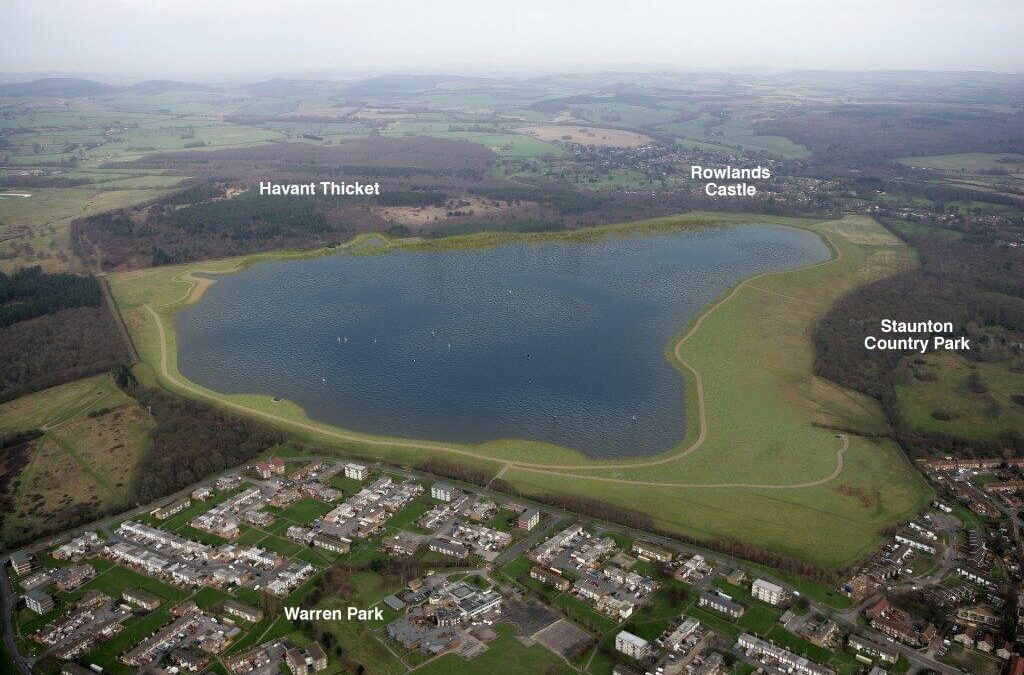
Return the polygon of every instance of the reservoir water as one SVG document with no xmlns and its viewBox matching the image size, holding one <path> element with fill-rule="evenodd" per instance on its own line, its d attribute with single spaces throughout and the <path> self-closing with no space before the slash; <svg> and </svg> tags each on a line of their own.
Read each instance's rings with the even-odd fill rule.
<svg viewBox="0 0 1024 675">
<path fill-rule="evenodd" d="M 577 449 L 595 458 L 652 455 L 678 444 L 686 432 L 684 379 L 666 357 L 666 347 L 700 311 L 742 279 L 762 272 L 789 269 L 829 259 L 828 247 L 811 232 L 776 226 L 748 226 L 640 235 L 582 243 L 509 244 L 490 249 L 445 251 L 393 251 L 376 255 L 339 254 L 312 259 L 263 261 L 241 272 L 219 276 L 201 299 L 176 315 L 179 369 L 191 381 L 223 393 L 261 393 L 294 401 L 313 419 L 360 432 L 455 442 L 476 442 L 505 438 L 536 439 Z"/>
</svg>

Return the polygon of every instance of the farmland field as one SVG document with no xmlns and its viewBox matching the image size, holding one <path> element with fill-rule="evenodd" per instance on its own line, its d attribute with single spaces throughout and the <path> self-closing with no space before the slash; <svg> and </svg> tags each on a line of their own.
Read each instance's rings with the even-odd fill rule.
<svg viewBox="0 0 1024 675">
<path fill-rule="evenodd" d="M 558 157 L 564 154 L 564 149 L 548 141 L 552 139 L 534 137 L 502 130 L 488 131 L 473 131 L 451 130 L 449 125 L 439 124 L 399 123 L 387 131 L 385 135 L 395 136 L 414 135 L 424 135 L 453 140 L 464 140 L 488 147 L 502 157 L 532 158 L 539 157 Z"/>
<path fill-rule="evenodd" d="M 26 265 L 40 264 L 46 270 L 78 270 L 82 266 L 69 251 L 69 226 L 72 219 L 143 203 L 166 194 L 184 180 L 185 176 L 157 175 L 152 171 L 103 168 L 107 162 L 131 160 L 153 152 L 199 148 L 213 149 L 245 146 L 273 141 L 285 136 L 281 131 L 229 124 L 213 117 L 106 111 L 89 108 L 73 108 L 62 112 L 13 113 L 0 122 L 0 133 L 9 125 L 21 127 L 11 132 L 10 145 L 4 150 L 5 168 L 0 174 L 0 192 L 24 193 L 31 196 L 0 198 L 0 269 L 7 271 Z M 25 172 L 42 171 L 58 180 L 78 181 L 82 185 L 3 189 Z"/>
<path fill-rule="evenodd" d="M 168 192 L 169 183 L 177 184 L 181 178 L 145 177 L 138 184 L 110 190 L 110 183 L 70 188 L 33 188 L 17 190 L 32 195 L 26 198 L 0 200 L 0 269 L 8 271 L 27 265 L 40 265 L 47 271 L 77 269 L 80 265 L 69 253 L 69 226 L 72 219 L 127 206 L 156 198 Z"/>
<path fill-rule="evenodd" d="M 939 170 L 968 173 L 978 173 L 996 171 L 1024 175 L 1024 155 L 1005 153 L 1001 154 L 985 153 L 959 153 L 961 154 L 940 155 L 921 157 L 908 157 L 897 160 L 902 164 Z"/>
<path fill-rule="evenodd" d="M 734 116 L 715 116 L 706 112 L 685 121 L 662 124 L 654 127 L 657 131 L 675 134 L 686 144 L 706 148 L 710 147 L 758 150 L 789 158 L 803 158 L 809 155 L 807 148 L 782 136 L 757 134 L 750 123 L 738 114 Z"/>
<path fill-rule="evenodd" d="M 516 129 L 517 133 L 525 134 L 547 142 L 560 141 L 569 142 L 584 145 L 590 145 L 627 148 L 643 146 L 652 142 L 651 138 L 639 133 L 621 130 L 573 125 L 548 125 L 544 126 L 523 127 Z"/>
</svg>

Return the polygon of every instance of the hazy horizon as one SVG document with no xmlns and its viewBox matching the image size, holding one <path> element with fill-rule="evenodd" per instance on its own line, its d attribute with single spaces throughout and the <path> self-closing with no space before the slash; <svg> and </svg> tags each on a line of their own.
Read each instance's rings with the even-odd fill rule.
<svg viewBox="0 0 1024 675">
<path fill-rule="evenodd" d="M 0 0 L 0 71 L 26 74 L 55 72 L 123 77 L 189 77 L 203 80 L 264 76 L 368 74 L 409 70 L 505 74 L 657 70 L 732 72 L 917 70 L 1021 73 L 1024 65 L 1019 29 L 1024 23 L 1024 4 L 1013 0 L 986 0 L 970 5 L 950 0 L 848 0 L 769 0 L 752 7 L 737 0 L 710 2 L 643 0 L 627 7 L 601 0 L 546 3 L 530 0 L 494 8 L 463 0 L 448 0 L 430 5 L 400 0 L 385 5 L 323 0 L 296 0 L 286 5 L 265 0 L 152 0 L 145 2 L 134 0 Z"/>
</svg>

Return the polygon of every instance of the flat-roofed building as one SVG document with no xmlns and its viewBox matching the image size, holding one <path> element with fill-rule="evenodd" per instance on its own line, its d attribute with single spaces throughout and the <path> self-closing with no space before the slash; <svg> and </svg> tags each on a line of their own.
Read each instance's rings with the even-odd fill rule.
<svg viewBox="0 0 1024 675">
<path fill-rule="evenodd" d="M 343 554 L 348 553 L 351 548 L 351 541 L 347 539 L 338 538 L 323 534 L 319 534 L 314 537 L 312 542 L 314 546 L 339 554 Z"/>
<path fill-rule="evenodd" d="M 434 483 L 431 487 L 431 497 L 434 499 L 445 502 L 450 502 L 459 490 L 450 485 L 443 483 Z"/>
<path fill-rule="evenodd" d="M 723 594 L 714 592 L 705 592 L 700 595 L 698 601 L 698 606 L 713 610 L 731 618 L 739 618 L 744 614 L 745 608 L 740 604 Z"/>
<path fill-rule="evenodd" d="M 540 520 L 540 513 L 538 509 L 534 508 L 527 508 L 521 513 L 517 519 L 517 526 L 521 529 L 530 530 L 538 524 Z"/>
<path fill-rule="evenodd" d="M 638 540 L 633 543 L 632 552 L 639 558 L 643 560 L 665 563 L 670 562 L 674 556 L 672 552 L 661 547 Z"/>
<path fill-rule="evenodd" d="M 364 465 L 350 462 L 345 465 L 344 470 L 344 476 L 347 478 L 362 481 L 366 480 L 369 476 L 369 469 Z"/>
<path fill-rule="evenodd" d="M 90 564 L 84 564 L 71 567 L 61 568 L 53 571 L 54 584 L 59 591 L 66 592 L 70 592 L 77 589 L 96 576 L 96 570 Z"/>
<path fill-rule="evenodd" d="M 173 501 L 154 510 L 150 513 L 158 520 L 165 520 L 183 511 L 191 506 L 191 500 L 186 498 Z"/>
<path fill-rule="evenodd" d="M 762 579 L 757 579 L 752 583 L 751 590 L 751 595 L 755 598 L 771 605 L 777 605 L 784 601 L 786 597 L 786 592 L 784 588 L 775 584 Z"/>
<path fill-rule="evenodd" d="M 314 671 L 321 671 L 327 668 L 328 663 L 326 655 L 319 643 L 315 641 L 309 644 L 306 649 L 308 658 L 308 660 Z"/>
<path fill-rule="evenodd" d="M 554 573 L 547 569 L 535 565 L 530 572 L 530 577 L 543 583 L 551 586 L 561 591 L 567 591 L 571 586 L 571 582 L 563 576 Z"/>
<path fill-rule="evenodd" d="M 242 476 L 238 474 L 232 474 L 218 478 L 215 482 L 215 488 L 220 491 L 234 490 L 234 489 L 239 487 L 245 482 Z"/>
<path fill-rule="evenodd" d="M 213 497 L 213 491 L 208 487 L 203 486 L 195 489 L 191 494 L 191 498 L 198 501 L 204 501 L 209 499 Z"/>
<path fill-rule="evenodd" d="M 161 598 L 147 591 L 136 588 L 126 588 L 122 593 L 122 600 L 131 604 L 136 605 L 146 610 L 151 611 L 159 607 L 161 603 Z"/>
<path fill-rule="evenodd" d="M 442 539 L 432 539 L 428 548 L 432 551 L 460 559 L 468 557 L 469 553 L 469 549 L 460 543 Z"/>
<path fill-rule="evenodd" d="M 983 605 L 975 605 L 973 606 L 960 608 L 957 612 L 957 618 L 962 622 L 972 625 L 982 627 L 998 627 L 1002 622 L 1002 618 L 997 614 L 987 607 Z"/>
<path fill-rule="evenodd" d="M 94 672 L 74 662 L 69 661 L 63 663 L 61 666 L 61 675 L 96 675 Z"/>
<path fill-rule="evenodd" d="M 779 671 L 791 673 L 798 675 L 834 675 L 834 671 L 826 667 L 753 635 L 745 633 L 738 638 L 737 645 L 749 654 L 753 654 L 758 661 L 762 661 L 776 667 Z"/>
<path fill-rule="evenodd" d="M 40 590 L 36 589 L 26 593 L 24 597 L 26 605 L 29 609 L 41 615 L 50 612 L 54 607 L 54 602 L 52 597 L 48 594 Z"/>
<path fill-rule="evenodd" d="M 897 650 L 856 634 L 851 634 L 848 640 L 848 646 L 858 654 L 866 657 L 871 660 L 877 660 L 894 665 L 898 660 L 900 655 Z"/>
<path fill-rule="evenodd" d="M 936 548 L 934 544 L 908 535 L 909 534 L 899 533 L 895 535 L 895 541 L 908 546 L 919 551 L 932 555 L 936 553 Z"/>
<path fill-rule="evenodd" d="M 623 630 L 616 635 L 615 642 L 615 649 L 621 653 L 631 658 L 638 660 L 644 660 L 651 652 L 651 646 L 648 641 L 629 632 Z"/>
<path fill-rule="evenodd" d="M 10 559 L 10 564 L 12 568 L 18 576 L 23 576 L 31 571 L 33 565 L 31 553 L 23 552 L 16 552 L 11 554 Z"/>
<path fill-rule="evenodd" d="M 288 649 L 285 655 L 285 660 L 288 667 L 293 675 L 306 675 L 308 671 L 305 655 L 297 648 Z"/>
<path fill-rule="evenodd" d="M 240 618 L 251 623 L 257 623 L 264 618 L 264 614 L 263 610 L 235 600 L 229 600 L 224 603 L 223 608 L 224 612 L 232 616 Z"/>
</svg>

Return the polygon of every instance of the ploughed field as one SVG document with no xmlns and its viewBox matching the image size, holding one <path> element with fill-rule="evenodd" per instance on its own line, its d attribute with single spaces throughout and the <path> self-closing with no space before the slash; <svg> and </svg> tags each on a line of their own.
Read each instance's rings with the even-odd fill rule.
<svg viewBox="0 0 1024 675">
<path fill-rule="evenodd" d="M 685 382 L 664 354 L 672 336 L 713 299 L 746 276 L 827 260 L 830 252 L 815 234 L 775 225 L 640 235 L 585 243 L 507 244 L 493 248 L 452 251 L 393 251 L 377 255 L 342 254 L 309 260 L 271 260 L 218 279 L 199 300 L 176 316 L 179 370 L 187 379 L 221 393 L 263 393 L 298 403 L 312 419 L 360 432 L 468 443 L 510 438 L 545 441 L 602 458 L 657 454 L 681 443 L 685 430 Z"/>
<path fill-rule="evenodd" d="M 182 375 L 175 316 L 197 301 L 216 300 L 244 273 L 269 274 L 282 259 L 310 258 L 310 253 L 277 253 L 124 273 L 111 277 L 112 289 L 141 355 L 137 375 L 180 393 L 253 417 L 321 447 L 336 447 L 344 453 L 413 464 L 432 458 L 475 468 L 481 475 L 499 476 L 516 490 L 539 497 L 554 494 L 590 499 L 640 512 L 646 526 L 688 536 L 741 541 L 823 566 L 841 566 L 868 552 L 880 540 L 880 531 L 909 516 L 929 500 L 932 493 L 894 443 L 867 438 L 884 432 L 885 417 L 875 401 L 813 376 L 812 327 L 832 304 L 853 288 L 904 269 L 914 262 L 908 248 L 870 218 L 814 221 L 739 214 L 694 214 L 591 231 L 552 234 L 483 234 L 442 240 L 387 240 L 375 235 L 357 239 L 347 247 L 368 257 L 361 264 L 372 268 L 393 257 L 406 265 L 425 265 L 416 255 L 447 250 L 450 262 L 462 254 L 489 264 L 492 275 L 523 273 L 523 261 L 562 256 L 539 289 L 584 286 L 573 271 L 600 267 L 601 251 L 635 248 L 635 256 L 671 231 L 668 241 L 757 241 L 743 238 L 774 230 L 763 225 L 671 238 L 713 224 L 748 226 L 751 222 L 800 227 L 829 244 L 828 261 L 802 266 L 800 260 L 782 266 L 799 268 L 750 276 L 763 268 L 747 268 L 698 296 L 674 277 L 686 277 L 675 257 L 644 265 L 635 276 L 617 277 L 608 271 L 604 289 L 592 286 L 575 291 L 578 296 L 641 296 L 664 281 L 679 294 L 697 299 L 690 308 L 665 309 L 678 300 L 667 288 L 644 300 L 662 304 L 646 309 L 665 323 L 648 322 L 652 342 L 640 349 L 625 343 L 610 376 L 603 370 L 586 377 L 625 377 L 637 356 L 650 376 L 675 377 L 677 398 L 670 403 L 676 425 L 667 443 L 607 460 L 553 442 L 508 438 L 478 443 L 403 437 L 388 426 L 377 435 L 319 421 L 308 411 L 274 390 L 249 389 L 246 394 L 195 383 Z M 439 328 L 416 322 L 436 285 L 462 288 L 454 263 L 433 269 L 415 292 L 399 285 L 388 298 L 354 294 L 349 302 L 363 305 L 361 322 L 398 305 L 416 310 L 405 332 L 415 336 L 390 352 L 417 369 L 428 349 L 447 357 L 447 336 L 439 346 L 429 341 Z M 557 305 L 559 316 L 545 315 L 577 338 L 598 320 L 584 302 Z M 493 285 L 464 300 L 471 307 L 506 302 L 504 314 L 511 314 L 526 288 Z M 489 338 L 506 349 L 490 348 L 515 373 L 526 360 L 513 341 Z M 307 372 L 317 393 L 345 379 L 342 365 L 330 377 L 321 364 Z M 323 350 L 353 345 L 356 331 L 323 330 Z M 360 280 L 321 274 L 320 293 L 328 296 Z M 623 414 L 613 403 L 594 407 L 616 416 L 623 430 L 653 411 Z M 338 257 L 304 260 L 305 269 L 331 270 Z M 823 259 L 819 241 L 798 236 L 791 241 L 815 243 L 804 262 Z M 641 311 L 620 297 L 615 305 L 625 318 Z M 287 279 L 266 290 L 289 302 Z M 517 251 L 515 268 L 502 270 L 501 257 Z M 409 425 L 408 413 L 394 406 L 392 420 Z M 530 328 L 500 314 L 498 325 Z M 478 258 L 486 248 L 498 246 L 498 258 Z M 238 314 L 254 310 L 222 304 L 223 311 Z M 222 341 L 238 339 L 227 322 Z M 843 434 L 834 429 L 854 429 L 865 435 Z M 614 237 L 644 231 L 649 237 Z M 537 311 L 556 306 L 537 301 Z M 399 249 L 383 256 L 369 256 L 387 249 Z"/>
</svg>

